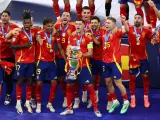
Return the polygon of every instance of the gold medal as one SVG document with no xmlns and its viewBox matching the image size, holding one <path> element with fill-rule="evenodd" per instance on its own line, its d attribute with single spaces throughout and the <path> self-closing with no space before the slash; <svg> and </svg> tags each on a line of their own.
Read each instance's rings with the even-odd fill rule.
<svg viewBox="0 0 160 120">
<path fill-rule="evenodd" d="M 140 45 L 140 42 L 135 43 L 138 45 Z"/>
<path fill-rule="evenodd" d="M 107 49 L 107 42 L 105 42 L 104 47 L 104 49 Z"/>
<path fill-rule="evenodd" d="M 50 49 L 50 52 L 53 52 L 53 49 Z"/>
<path fill-rule="evenodd" d="M 137 41 L 136 45 L 140 45 L 140 39 L 139 38 L 140 37 L 136 38 L 136 43 Z"/>
</svg>

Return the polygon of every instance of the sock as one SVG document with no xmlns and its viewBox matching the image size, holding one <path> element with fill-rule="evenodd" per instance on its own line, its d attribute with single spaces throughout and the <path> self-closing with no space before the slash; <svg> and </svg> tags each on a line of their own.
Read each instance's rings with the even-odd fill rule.
<svg viewBox="0 0 160 120">
<path fill-rule="evenodd" d="M 64 80 L 60 80 L 60 85 L 62 89 L 64 96 L 65 98 L 66 96 L 66 82 Z"/>
<path fill-rule="evenodd" d="M 74 96 L 75 98 L 79 98 L 79 86 L 78 81 L 76 81 L 73 86 L 74 88 Z"/>
<path fill-rule="evenodd" d="M 126 9 L 126 20 L 129 20 L 129 6 L 127 2 Z"/>
<path fill-rule="evenodd" d="M 143 13 L 141 6 L 140 7 L 136 7 L 137 14 L 143 15 L 141 16 L 143 17 L 144 16 Z"/>
<path fill-rule="evenodd" d="M 16 85 L 16 98 L 17 100 L 21 100 L 22 94 L 22 87 L 18 85 Z"/>
<path fill-rule="evenodd" d="M 147 95 L 147 97 L 149 92 L 150 82 L 148 76 L 144 76 L 146 77 L 142 76 L 143 82 L 144 91 L 144 95 Z"/>
<path fill-rule="evenodd" d="M 89 5 L 89 7 L 91 12 L 91 16 L 93 16 L 95 11 L 95 4 L 93 4 Z"/>
<path fill-rule="evenodd" d="M 32 86 L 32 97 L 34 100 L 36 93 L 36 86 Z"/>
<path fill-rule="evenodd" d="M 82 88 L 83 91 L 87 91 L 87 85 L 84 85 L 83 83 Z"/>
<path fill-rule="evenodd" d="M 123 15 L 127 18 L 126 7 L 127 6 L 120 6 L 120 16 Z M 123 26 L 123 23 L 122 24 Z"/>
<path fill-rule="evenodd" d="M 152 28 L 156 28 L 157 18 L 157 17 L 154 11 L 153 7 L 151 7 L 149 8 L 150 12 L 150 20 L 152 27 Z"/>
<path fill-rule="evenodd" d="M 72 104 L 73 98 L 74 86 L 69 84 L 67 84 L 67 94 L 66 92 L 67 98 L 67 103 L 68 109 L 72 110 Z"/>
<path fill-rule="evenodd" d="M 111 4 L 112 3 L 105 3 L 105 5 L 106 17 L 110 16 Z"/>
<path fill-rule="evenodd" d="M 127 93 L 123 95 L 122 96 L 122 97 L 124 101 L 128 100 L 128 96 Z"/>
<path fill-rule="evenodd" d="M 148 24 L 151 24 L 150 20 L 150 16 L 148 15 L 146 15 L 146 20 Z"/>
<path fill-rule="evenodd" d="M 82 10 L 82 6 L 81 6 L 77 4 L 76 5 L 76 9 L 78 17 L 79 18 L 83 17 L 81 16 Z"/>
<path fill-rule="evenodd" d="M 95 91 L 97 91 L 99 89 L 100 81 L 100 75 L 98 75 L 100 74 L 96 75 L 96 78 L 94 86 Z"/>
<path fill-rule="evenodd" d="M 69 5 L 65 5 L 64 10 L 68 12 L 70 12 L 70 3 Z"/>
<path fill-rule="evenodd" d="M 97 97 L 96 99 L 96 96 L 93 86 L 88 86 L 88 91 L 90 94 L 90 99 L 93 105 L 94 109 L 94 111 L 98 110 L 98 105 L 96 101 Z"/>
<path fill-rule="evenodd" d="M 21 105 L 21 100 L 17 100 L 16 106 L 17 105 Z"/>
<path fill-rule="evenodd" d="M 53 5 L 52 7 L 54 12 L 56 16 L 56 17 L 60 17 L 60 9 L 58 3 L 57 5 Z"/>
<path fill-rule="evenodd" d="M 57 88 L 57 83 L 53 84 L 51 84 L 50 92 L 49 101 L 47 102 L 52 103 L 53 99 L 54 99 Z"/>
<path fill-rule="evenodd" d="M 130 96 L 135 95 L 135 91 L 136 81 L 135 83 L 136 79 L 136 76 L 135 75 L 131 75 L 130 78 L 129 85 L 130 91 L 130 95 L 132 95 Z"/>
<path fill-rule="evenodd" d="M 26 85 L 26 100 L 31 100 L 32 90 L 32 86 L 30 86 Z"/>
<path fill-rule="evenodd" d="M 112 102 L 112 96 L 108 93 L 107 92 L 108 98 L 108 102 Z"/>
<path fill-rule="evenodd" d="M 126 6 L 121 6 L 120 9 L 120 16 L 123 15 L 126 17 L 127 15 L 126 10 Z"/>
<path fill-rule="evenodd" d="M 42 83 L 37 83 L 36 86 L 36 98 L 37 104 L 40 104 L 41 103 L 41 99 L 42 89 Z"/>
<path fill-rule="evenodd" d="M 115 92 L 114 93 L 110 93 L 110 98 L 111 96 L 112 100 L 117 100 L 117 98 Z"/>
<path fill-rule="evenodd" d="M 28 100 L 26 100 L 26 104 L 29 104 L 30 101 Z"/>
</svg>

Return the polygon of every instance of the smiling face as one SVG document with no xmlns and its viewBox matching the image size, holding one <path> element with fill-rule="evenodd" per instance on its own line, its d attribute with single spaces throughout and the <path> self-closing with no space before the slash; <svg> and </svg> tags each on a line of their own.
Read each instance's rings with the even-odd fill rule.
<svg viewBox="0 0 160 120">
<path fill-rule="evenodd" d="M 112 20 L 108 19 L 107 18 L 105 26 L 108 31 L 112 30 L 115 26 L 116 25 Z"/>
<path fill-rule="evenodd" d="M 91 26 L 92 30 L 97 30 L 100 26 L 100 22 L 97 21 L 99 20 L 94 19 L 92 20 L 91 21 Z"/>
</svg>

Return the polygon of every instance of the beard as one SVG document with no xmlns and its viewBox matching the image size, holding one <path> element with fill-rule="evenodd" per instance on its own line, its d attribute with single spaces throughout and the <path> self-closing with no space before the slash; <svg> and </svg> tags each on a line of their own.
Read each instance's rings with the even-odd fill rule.
<svg viewBox="0 0 160 120">
<path fill-rule="evenodd" d="M 136 27 L 140 27 L 141 24 L 139 22 L 135 22 L 135 24 L 134 24 Z"/>
</svg>

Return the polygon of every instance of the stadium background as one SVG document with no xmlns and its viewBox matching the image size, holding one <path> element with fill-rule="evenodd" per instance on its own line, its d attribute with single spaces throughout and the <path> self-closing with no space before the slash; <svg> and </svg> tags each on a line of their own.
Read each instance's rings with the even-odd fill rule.
<svg viewBox="0 0 160 120">
<path fill-rule="evenodd" d="M 11 12 L 11 20 L 21 26 L 22 26 L 21 19 L 21 17 L 23 9 L 29 9 L 33 11 L 34 21 L 35 21 L 35 25 L 41 25 L 42 21 L 44 17 L 50 17 L 56 20 L 56 18 L 54 14 L 51 5 L 52 7 L 52 0 L 33 0 L 35 1 L 29 0 L 0 0 L 0 13 L 5 8 Z M 147 47 L 148 55 L 150 66 L 150 74 L 151 88 L 160 88 L 160 66 L 159 62 L 160 60 L 158 56 L 159 55 L 158 50 L 159 46 L 158 45 L 152 46 L 148 41 Z M 128 71 L 128 67 L 127 60 L 128 62 L 128 57 L 127 53 L 128 49 L 127 43 L 128 45 L 127 37 L 124 37 L 122 40 L 122 63 L 124 75 L 123 78 L 124 80 L 128 80 L 128 75 L 126 74 L 130 71 Z M 95 15 L 100 17 L 102 21 L 105 17 L 105 9 L 104 11 L 105 5 L 104 7 L 105 0 L 95 0 L 96 8 Z M 113 1 L 112 3 L 111 16 L 114 16 L 117 20 L 117 24 L 120 28 L 121 25 L 119 17 L 119 5 L 118 0 L 111 0 Z M 129 21 L 132 25 L 133 23 L 133 18 L 135 13 L 136 13 L 133 3 L 129 2 L 130 12 Z M 74 21 L 76 18 L 76 12 L 75 10 L 76 0 L 70 0 L 71 6 L 72 21 Z M 140 87 L 142 87 L 142 81 L 140 76 L 138 76 L 137 82 L 137 86 Z M 63 5 L 63 0 L 59 0 L 59 3 L 62 13 L 64 4 Z M 85 0 L 83 5 L 87 5 L 89 1 Z M 104 85 L 104 81 L 102 79 L 101 81 L 101 85 Z M 123 83 L 127 86 L 128 86 L 128 81 L 127 83 Z M 158 3 L 157 7 L 160 8 L 160 6 Z M 157 22 L 157 26 L 159 23 L 160 22 Z M 4 3 L 5 1 L 5 5 Z"/>
</svg>

